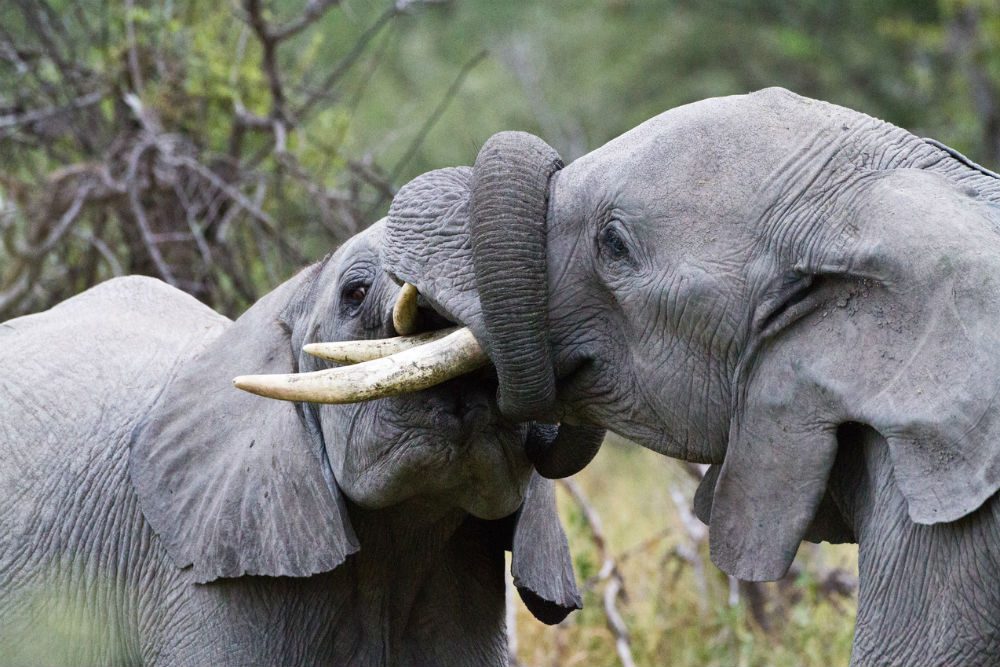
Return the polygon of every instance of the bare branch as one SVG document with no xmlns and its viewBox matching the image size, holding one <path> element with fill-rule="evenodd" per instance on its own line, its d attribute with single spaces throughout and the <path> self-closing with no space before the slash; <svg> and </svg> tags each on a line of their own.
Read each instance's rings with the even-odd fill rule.
<svg viewBox="0 0 1000 667">
<path fill-rule="evenodd" d="M 301 106 L 298 110 L 296 116 L 301 119 L 307 116 L 315 106 L 351 68 L 366 50 L 368 45 L 387 23 L 401 11 L 393 4 L 381 14 L 371 26 L 360 36 L 346 56 L 339 62 Z"/>
<path fill-rule="evenodd" d="M 231 200 L 256 219 L 265 227 L 269 234 L 292 259 L 299 263 L 307 263 L 304 255 L 283 238 L 278 224 L 272 217 L 251 201 L 240 191 L 224 181 L 212 171 L 193 158 L 186 156 L 178 156 L 171 159 L 175 162 L 186 166 L 226 194 Z"/>
<path fill-rule="evenodd" d="M 138 48 L 134 23 L 134 0 L 125 0 L 125 22 L 127 46 L 127 59 L 129 72 L 131 80 L 132 90 L 136 92 L 143 90 L 143 79 L 139 63 L 138 54 Z"/>
<path fill-rule="evenodd" d="M 237 12 L 246 21 L 235 40 L 234 62 L 225 73 L 233 91 L 243 89 L 245 69 L 240 67 L 249 39 L 261 43 L 260 72 L 269 90 L 268 110 L 256 114 L 235 95 L 229 110 L 213 105 L 204 124 L 190 122 L 190 110 L 205 108 L 202 94 L 185 85 L 193 67 L 179 50 L 189 48 L 191 26 L 173 27 L 192 17 L 176 10 L 174 0 L 153 0 L 154 11 L 143 18 L 140 1 L 128 0 L 98 22 L 84 0 L 70 0 L 56 7 L 51 0 L 13 0 L 18 25 L 0 25 L 0 63 L 8 73 L 8 88 L 0 94 L 0 152 L 11 164 L 0 176 L 4 199 L 20 213 L 9 230 L 0 223 L 0 241 L 10 247 L 0 279 L 0 303 L 4 315 L 50 306 L 111 274 L 142 272 L 155 274 L 230 314 L 259 297 L 258 274 L 275 283 L 294 265 L 309 262 L 290 232 L 304 232 L 311 242 L 319 233 L 338 243 L 367 222 L 364 211 L 375 199 L 391 198 L 394 190 L 385 170 L 369 155 L 346 155 L 336 146 L 327 165 L 303 167 L 298 158 L 305 141 L 293 142 L 293 132 L 301 131 L 292 100 L 305 100 L 304 112 L 333 100 L 328 95 L 377 43 L 386 49 L 392 34 L 383 28 L 397 15 L 429 0 L 399 0 L 378 11 L 375 21 L 346 45 L 346 56 L 317 77 L 327 83 L 323 90 L 291 93 L 280 46 L 320 25 L 340 0 L 300 0 L 298 12 L 276 21 L 267 11 L 271 0 L 239 0 Z M 339 103 L 348 116 L 380 59 L 376 53 L 354 96 Z M 120 24 L 123 44 L 120 52 L 110 47 L 108 23 Z M 272 211 L 300 211 L 303 192 L 309 212 L 287 223 Z M 227 129 L 229 145 L 217 154 L 219 125 Z M 333 171 L 345 180 L 332 185 L 322 176 Z"/>
<path fill-rule="evenodd" d="M 89 185 L 85 185 L 80 188 L 70 206 L 61 217 L 58 223 L 40 243 L 32 246 L 7 246 L 10 253 L 23 260 L 30 262 L 39 260 L 52 251 L 79 218 L 78 217 L 93 188 Z"/>
<path fill-rule="evenodd" d="M 14 277 L 13 281 L 0 290 L 0 315 L 5 315 L 20 303 L 27 295 L 37 279 L 41 271 L 41 264 L 39 263 L 25 268 Z"/>
<path fill-rule="evenodd" d="M 129 202 L 142 239 L 148 255 L 155 265 L 160 275 L 167 283 L 176 286 L 177 282 L 172 271 L 165 261 L 156 243 L 143 206 L 141 201 L 137 179 L 138 164 L 145 152 L 156 145 L 151 139 L 139 144 L 133 151 L 129 160 L 128 171 L 125 178 Z"/>
<path fill-rule="evenodd" d="M 628 630 L 622 617 L 617 608 L 617 601 L 622 592 L 622 581 L 621 576 L 610 578 L 604 592 L 603 599 L 603 604 L 609 627 L 615 638 L 616 650 L 623 667 L 635 667 Z"/>
<path fill-rule="evenodd" d="M 271 29 L 270 34 L 271 38 L 278 42 L 285 40 L 299 33 L 321 17 L 331 7 L 339 4 L 339 0 L 309 0 L 301 15 L 281 26 Z"/>
<path fill-rule="evenodd" d="M 574 480 L 567 478 L 558 481 L 579 507 L 588 526 L 595 546 L 602 561 L 602 565 L 594 583 L 601 581 L 607 581 L 602 598 L 608 628 L 615 638 L 616 650 L 623 667 L 635 667 L 628 629 L 617 607 L 618 601 L 626 597 L 624 582 L 618 566 L 608 548 L 601 521 L 596 511 L 589 502 L 580 487 Z"/>
<path fill-rule="evenodd" d="M 400 160 L 390 172 L 389 180 L 393 182 L 398 178 L 402 171 L 413 157 L 428 134 L 446 109 L 461 87 L 469 73 L 487 57 L 487 51 L 482 50 L 465 63 L 448 89 L 445 94 L 425 121 L 417 133 Z"/>
<path fill-rule="evenodd" d="M 272 101 L 271 116 L 274 121 L 282 122 L 287 119 L 284 90 L 279 71 L 277 56 L 278 41 L 273 34 L 263 15 L 261 0 L 244 0 L 243 6 L 246 13 L 247 19 L 262 48 L 262 57 L 261 66 L 269 83 L 269 89 Z"/>
<path fill-rule="evenodd" d="M 74 235 L 79 237 L 97 250 L 97 251 L 106 262 L 114 276 L 122 276 L 125 272 L 121 264 L 111 249 L 105 242 L 95 235 L 91 233 L 87 233 L 78 229 L 74 231 Z"/>
<path fill-rule="evenodd" d="M 709 606 L 708 587 L 705 571 L 705 564 L 701 554 L 700 547 L 708 537 L 708 528 L 691 513 L 690 500 L 676 488 L 672 488 L 670 494 L 688 542 L 678 545 L 675 551 L 677 555 L 691 565 L 699 598 L 698 602 L 699 610 L 703 615 L 707 614 Z"/>
<path fill-rule="evenodd" d="M 96 91 L 77 98 L 65 105 L 57 106 L 34 110 L 18 114 L 10 114 L 0 117 L 0 129 L 11 128 L 48 119 L 70 111 L 94 105 L 100 102 L 105 95 L 104 91 Z"/>
</svg>

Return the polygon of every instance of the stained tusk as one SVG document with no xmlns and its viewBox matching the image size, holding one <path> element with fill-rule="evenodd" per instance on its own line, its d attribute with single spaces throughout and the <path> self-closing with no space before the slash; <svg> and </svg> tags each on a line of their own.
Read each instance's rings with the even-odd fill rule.
<svg viewBox="0 0 1000 667">
<path fill-rule="evenodd" d="M 422 390 L 472 371 L 488 363 L 488 358 L 468 328 L 461 328 L 437 340 L 384 357 L 350 366 L 298 374 L 252 375 L 236 377 L 233 382 L 237 388 L 265 397 L 283 400 L 322 403 L 351 403 Z"/>
<path fill-rule="evenodd" d="M 418 296 L 417 288 L 409 283 L 404 283 L 397 297 L 393 310 L 393 324 L 396 331 L 400 336 L 406 336 L 411 334 L 416 330 L 418 306 L 417 300 Z"/>
<path fill-rule="evenodd" d="M 439 340 L 459 330 L 458 326 L 437 331 L 408 336 L 401 336 L 387 339 L 313 343 L 304 346 L 303 350 L 309 354 L 327 360 L 348 364 L 353 364 L 378 359 Z"/>
</svg>

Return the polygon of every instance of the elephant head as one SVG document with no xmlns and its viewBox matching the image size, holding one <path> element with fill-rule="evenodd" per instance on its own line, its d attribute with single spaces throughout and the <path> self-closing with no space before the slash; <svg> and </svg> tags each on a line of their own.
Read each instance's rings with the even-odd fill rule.
<svg viewBox="0 0 1000 667">
<path fill-rule="evenodd" d="M 600 425 L 672 457 L 722 465 L 712 476 L 712 558 L 725 570 L 744 579 L 774 579 L 784 574 L 810 525 L 827 525 L 823 500 L 843 426 L 863 423 L 887 441 L 897 483 L 915 523 L 951 522 L 977 509 L 1000 485 L 1000 208 L 1000 179 L 954 152 L 863 114 L 773 88 L 749 95 L 707 100 L 665 112 L 563 168 L 554 150 L 525 133 L 500 133 L 487 142 L 464 183 L 442 171 L 429 173 L 400 191 L 392 206 L 385 255 L 389 269 L 469 327 L 498 369 L 501 407 L 509 415 Z M 462 215 L 426 222 L 415 204 L 433 183 Z M 592 453 L 563 442 L 558 457 L 587 459 Z"/>
<path fill-rule="evenodd" d="M 530 609 L 542 620 L 555 623 L 580 605 L 567 546 L 555 508 L 551 484 L 533 475 L 525 454 L 526 442 L 548 434 L 502 416 L 495 403 L 496 379 L 489 369 L 423 391 L 346 405 L 271 400 L 233 388 L 229 378 L 247 371 L 302 376 L 330 373 L 330 363 L 302 350 L 315 342 L 376 339 L 394 335 L 393 310 L 399 288 L 387 278 L 379 258 L 385 223 L 378 223 L 259 301 L 201 353 L 177 367 L 171 381 L 133 435 L 130 467 L 143 512 L 178 567 L 192 566 L 196 582 L 248 575 L 303 577 L 333 569 L 361 547 L 351 525 L 352 508 L 374 510 L 411 503 L 416 524 L 437 513 L 464 511 L 492 528 L 486 532 L 513 552 L 514 579 Z M 420 328 L 437 328 L 448 322 L 419 303 L 410 323 Z"/>
</svg>

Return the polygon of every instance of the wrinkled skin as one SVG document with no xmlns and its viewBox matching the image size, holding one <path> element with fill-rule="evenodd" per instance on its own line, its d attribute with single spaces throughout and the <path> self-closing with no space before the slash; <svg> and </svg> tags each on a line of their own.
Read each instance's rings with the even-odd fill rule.
<svg viewBox="0 0 1000 667">
<path fill-rule="evenodd" d="M 292 404 L 253 396 L 233 389 L 230 378 L 244 372 L 293 372 L 327 365 L 300 352 L 303 343 L 390 336 L 394 287 L 378 262 L 382 223 L 346 243 L 336 254 L 286 282 L 233 323 L 158 280 L 134 277 L 109 281 L 48 311 L 0 324 L 0 503 L 0 663 L 10 664 L 285 665 L 507 665 L 503 549 L 512 549 L 515 580 L 530 609 L 546 622 L 560 621 L 579 601 L 550 483 L 532 474 L 523 450 L 529 427 L 501 417 L 494 401 L 495 383 L 488 375 L 466 378 L 415 394 L 348 406 Z"/>
<path fill-rule="evenodd" d="M 611 429 L 663 454 L 717 465 L 699 493 L 699 514 L 711 522 L 712 556 L 721 569 L 745 579 L 776 579 L 785 573 L 802 538 L 860 542 L 861 594 L 854 664 L 993 665 L 1000 650 L 1000 601 L 991 589 L 1000 575 L 1000 528 L 996 493 L 1000 480 L 1000 206 L 1000 179 L 950 150 L 859 113 L 771 88 L 751 95 L 707 100 L 668 111 L 561 169 L 540 141 L 522 133 L 502 133 L 485 144 L 473 169 L 429 172 L 401 190 L 393 204 L 385 252 L 388 268 L 470 326 L 500 373 L 500 405 L 511 415 L 567 418 Z M 421 218 L 418 195 L 451 202 L 452 217 Z M 538 308 L 537 285 L 545 285 L 545 307 Z M 535 387 L 527 401 L 514 387 Z M 517 364 L 517 358 L 538 360 L 532 368 Z"/>
</svg>

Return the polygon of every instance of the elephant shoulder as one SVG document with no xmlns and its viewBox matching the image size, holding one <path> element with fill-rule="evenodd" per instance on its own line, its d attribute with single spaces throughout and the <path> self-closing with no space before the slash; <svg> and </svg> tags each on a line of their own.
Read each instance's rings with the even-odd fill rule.
<svg viewBox="0 0 1000 667">
<path fill-rule="evenodd" d="M 0 497 L 30 495 L 31 484 L 65 486 L 86 477 L 114 456 L 119 444 L 127 442 L 133 425 L 155 399 L 180 363 L 220 334 L 230 321 L 178 290 L 152 278 L 130 277 L 107 281 L 46 311 L 0 323 L 0 461 Z"/>
</svg>

